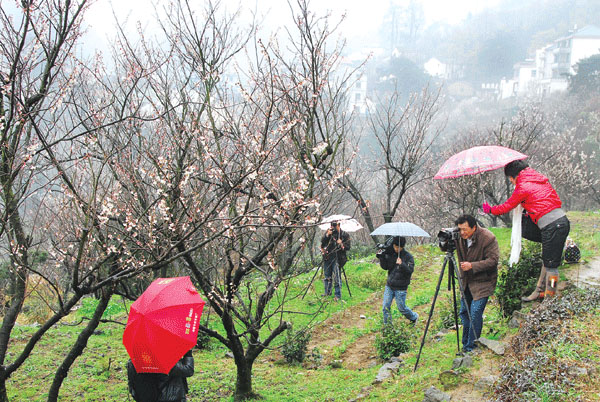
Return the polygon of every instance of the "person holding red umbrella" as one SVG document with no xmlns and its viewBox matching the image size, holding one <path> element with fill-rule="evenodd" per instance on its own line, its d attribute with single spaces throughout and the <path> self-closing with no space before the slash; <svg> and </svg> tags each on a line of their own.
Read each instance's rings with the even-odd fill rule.
<svg viewBox="0 0 600 402">
<path fill-rule="evenodd" d="M 195 370 L 191 350 L 196 345 L 200 318 L 205 304 L 188 276 L 171 278 L 156 278 L 131 306 L 126 327 L 123 334 L 123 343 L 131 359 L 128 364 L 128 379 L 130 392 L 138 402 L 185 402 L 188 389 L 186 378 L 191 376 Z"/>
<path fill-rule="evenodd" d="M 500 205 L 492 206 L 485 201 L 482 205 L 483 212 L 495 215 L 503 215 L 521 204 L 526 213 L 523 219 L 523 234 L 528 229 L 529 235 L 525 235 L 527 239 L 542 243 L 542 256 L 543 264 L 536 288 L 532 294 L 521 299 L 525 301 L 532 301 L 536 299 L 555 295 L 558 283 L 558 268 L 561 264 L 564 245 L 570 230 L 570 223 L 565 213 L 561 208 L 562 203 L 557 193 L 549 182 L 548 178 L 531 168 L 522 160 L 516 160 L 507 164 L 504 169 L 505 174 L 515 187 L 514 191 L 507 201 Z"/>
<path fill-rule="evenodd" d="M 168 375 L 157 373 L 138 373 L 130 359 L 127 365 L 128 383 L 129 391 L 136 402 L 186 402 L 186 397 L 188 390 L 187 377 L 191 377 L 194 372 L 194 360 L 190 349 L 175 365 L 170 371 Z"/>
</svg>

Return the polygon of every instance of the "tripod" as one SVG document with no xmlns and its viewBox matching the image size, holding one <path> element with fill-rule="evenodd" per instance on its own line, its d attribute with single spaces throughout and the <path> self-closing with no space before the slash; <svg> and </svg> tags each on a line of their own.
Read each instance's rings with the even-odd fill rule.
<svg viewBox="0 0 600 402">
<path fill-rule="evenodd" d="M 433 313 L 435 305 L 446 266 L 449 265 L 448 286 L 448 290 L 452 289 L 453 295 L 453 309 L 458 351 L 460 352 L 460 343 L 458 325 L 458 320 L 456 296 L 456 281 L 458 281 L 460 293 L 464 301 L 466 300 L 463 289 L 454 253 L 455 247 L 448 247 L 446 253 L 441 271 L 438 280 L 436 289 L 423 335 L 419 351 L 413 372 L 416 372 L 426 337 Z M 467 303 L 466 307 L 470 322 L 472 322 L 470 311 L 470 307 Z"/>
<path fill-rule="evenodd" d="M 339 275 L 343 274 L 347 288 L 349 295 L 349 297 L 352 297 L 351 294 L 347 277 L 344 268 L 339 266 L 340 265 L 336 263 L 336 265 L 339 270 Z M 315 279 L 319 271 L 319 269 L 322 269 L 322 266 L 319 266 L 315 272 L 301 299 L 303 300 Z M 336 258 L 337 260 L 337 255 Z"/>
</svg>

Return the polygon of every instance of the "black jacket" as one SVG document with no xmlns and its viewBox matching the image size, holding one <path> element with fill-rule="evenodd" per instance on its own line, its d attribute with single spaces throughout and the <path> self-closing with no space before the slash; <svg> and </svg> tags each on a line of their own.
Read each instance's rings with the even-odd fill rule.
<svg viewBox="0 0 600 402">
<path fill-rule="evenodd" d="M 137 373 L 130 359 L 127 366 L 128 382 L 130 392 L 136 401 L 141 402 L 168 402 L 175 401 L 180 402 L 185 400 L 188 389 L 187 381 L 186 377 L 192 376 L 194 371 L 194 362 L 191 349 L 181 358 L 171 370 L 168 375 L 155 373 Z"/>
<path fill-rule="evenodd" d="M 192 376 L 194 372 L 194 362 L 192 352 L 190 350 L 181 358 L 171 370 L 168 375 L 159 385 L 160 393 L 159 402 L 175 401 L 179 402 L 184 400 L 188 391 L 188 386 L 186 377 Z"/>
<path fill-rule="evenodd" d="M 377 256 L 379 260 L 381 268 L 388 271 L 388 275 L 386 284 L 393 290 L 407 290 L 408 286 L 410 283 L 412 274 L 414 270 L 414 258 L 410 253 L 403 249 L 402 249 L 398 255 L 392 248 L 391 251 L 385 251 Z M 402 264 L 395 264 L 398 256 L 402 259 Z"/>
<path fill-rule="evenodd" d="M 341 229 L 340 233 L 334 231 L 331 236 L 328 236 L 326 232 L 321 239 L 321 249 L 324 251 L 323 256 L 324 261 L 328 261 L 333 258 L 337 258 L 339 266 L 342 267 L 347 261 L 347 257 L 346 252 L 351 249 L 351 244 L 349 234 Z M 343 249 L 337 243 L 338 238 L 342 240 Z"/>
</svg>

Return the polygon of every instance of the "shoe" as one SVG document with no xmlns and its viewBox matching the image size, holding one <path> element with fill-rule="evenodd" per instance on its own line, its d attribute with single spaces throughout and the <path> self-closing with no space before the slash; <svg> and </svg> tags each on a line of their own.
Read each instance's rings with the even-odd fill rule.
<svg viewBox="0 0 600 402">
<path fill-rule="evenodd" d="M 520 299 L 524 302 L 531 302 L 535 300 L 543 299 L 545 295 L 544 289 L 545 291 L 546 271 L 545 266 L 542 266 L 539 278 L 537 283 L 536 288 L 529 296 L 523 297 Z"/>
<path fill-rule="evenodd" d="M 340 298 L 336 297 L 334 297 L 334 300 L 335 302 L 340 301 Z"/>
<path fill-rule="evenodd" d="M 551 297 L 555 295 L 556 293 L 557 288 L 559 279 L 558 274 L 558 272 L 547 272 L 546 275 L 546 287 L 545 296 L 547 297 Z"/>
<path fill-rule="evenodd" d="M 410 324 L 411 326 L 415 326 L 418 320 L 419 316 L 417 314 L 417 318 L 413 319 L 415 320 L 410 320 Z"/>
</svg>

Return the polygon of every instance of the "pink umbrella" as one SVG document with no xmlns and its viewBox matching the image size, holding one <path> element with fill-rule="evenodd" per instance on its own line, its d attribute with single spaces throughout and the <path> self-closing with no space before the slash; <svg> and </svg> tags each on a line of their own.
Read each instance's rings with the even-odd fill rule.
<svg viewBox="0 0 600 402">
<path fill-rule="evenodd" d="M 497 169 L 503 167 L 510 162 L 527 158 L 528 156 L 512 149 L 500 146 L 477 146 L 460 152 L 454 155 L 444 162 L 433 179 L 441 179 L 454 178 L 466 175 L 471 175 Z"/>
</svg>

